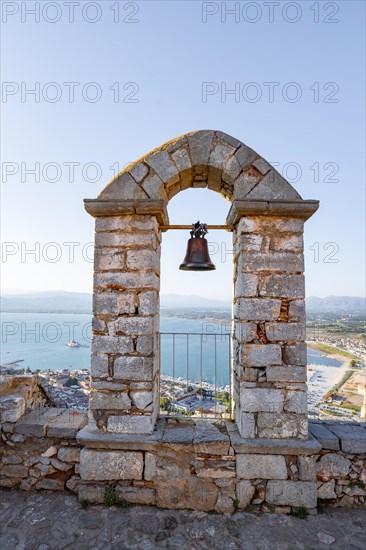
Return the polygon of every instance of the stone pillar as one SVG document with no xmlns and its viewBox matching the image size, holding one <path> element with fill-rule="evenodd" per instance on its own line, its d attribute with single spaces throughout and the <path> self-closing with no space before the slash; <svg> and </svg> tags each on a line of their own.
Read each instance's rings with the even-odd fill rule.
<svg viewBox="0 0 366 550">
<path fill-rule="evenodd" d="M 248 438 L 308 439 L 307 405 L 307 358 L 305 338 L 305 304 L 303 240 L 304 220 L 313 214 L 319 205 L 316 201 L 237 201 L 233 202 L 228 218 L 227 223 L 234 226 L 234 303 L 233 378 L 235 417 L 241 437 Z"/>
<path fill-rule="evenodd" d="M 86 210 L 96 218 L 93 301 L 93 337 L 92 341 L 90 410 L 96 427 L 105 432 L 152 434 L 159 412 L 159 299 L 160 277 L 160 223 L 168 223 L 163 201 L 85 200 Z"/>
</svg>

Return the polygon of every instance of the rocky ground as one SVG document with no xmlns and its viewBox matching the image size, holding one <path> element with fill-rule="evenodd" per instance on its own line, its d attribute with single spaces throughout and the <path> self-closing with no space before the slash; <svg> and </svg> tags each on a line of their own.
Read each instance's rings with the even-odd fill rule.
<svg viewBox="0 0 366 550">
<path fill-rule="evenodd" d="M 320 550 L 328 548 L 343 550 L 364 549 L 366 545 L 366 513 L 361 510 L 327 509 L 315 516 L 309 516 L 305 519 L 282 515 L 268 514 L 263 515 L 240 512 L 230 516 L 200 512 L 163 510 L 153 507 L 131 506 L 127 508 L 98 506 L 83 507 L 75 496 L 56 493 L 25 493 L 18 491 L 1 490 L 0 495 L 0 523 L 1 527 L 0 546 L 1 550 L 91 550 L 109 550 L 152 550 L 161 548 L 187 550 L 199 549 L 292 550 Z"/>
</svg>

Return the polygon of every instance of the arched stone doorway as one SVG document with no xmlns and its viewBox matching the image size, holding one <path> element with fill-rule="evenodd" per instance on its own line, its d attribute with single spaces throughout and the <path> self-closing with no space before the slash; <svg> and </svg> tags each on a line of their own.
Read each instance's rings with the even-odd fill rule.
<svg viewBox="0 0 366 550">
<path fill-rule="evenodd" d="M 170 141 L 130 165 L 108 184 L 96 199 L 85 199 L 85 209 L 96 218 L 92 359 L 91 368 L 90 427 L 108 433 L 149 434 L 153 432 L 159 413 L 159 299 L 160 249 L 163 227 L 168 225 L 167 204 L 174 195 L 189 187 L 206 187 L 221 194 L 231 203 L 226 222 L 233 232 L 234 269 L 233 348 L 233 375 L 235 418 L 241 437 L 246 438 L 307 439 L 307 411 L 303 239 L 303 223 L 318 209 L 318 201 L 303 200 L 293 187 L 264 159 L 240 141 L 222 132 L 203 130 L 190 133 Z"/>
</svg>

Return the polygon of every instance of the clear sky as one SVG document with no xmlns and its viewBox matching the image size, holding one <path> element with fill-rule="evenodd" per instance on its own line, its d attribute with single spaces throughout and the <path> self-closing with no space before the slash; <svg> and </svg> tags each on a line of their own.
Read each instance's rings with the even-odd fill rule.
<svg viewBox="0 0 366 550">
<path fill-rule="evenodd" d="M 364 42 L 365 2 L 202 2 L 198 1 L 86 2 L 39 2 L 39 15 L 28 13 L 37 2 L 2 2 L 2 239 L 8 255 L 2 255 L 2 285 L 5 289 L 92 291 L 91 242 L 93 238 L 93 219 L 83 210 L 83 198 L 94 198 L 113 176 L 113 171 L 176 136 L 195 129 L 221 130 L 241 140 L 279 168 L 305 199 L 320 199 L 320 209 L 305 225 L 307 295 L 364 295 L 364 205 L 364 122 Z M 177 268 L 183 259 L 188 236 L 183 232 L 168 232 L 163 238 L 162 291 L 226 299 L 230 297 L 231 263 L 231 236 L 222 232 L 211 232 L 213 259 L 218 268 L 214 274 L 180 273 Z M 198 219 L 211 223 L 224 223 L 230 204 L 219 195 L 206 190 L 188 190 L 175 197 L 169 204 L 170 222 L 189 224 Z M 39 87 L 39 97 L 26 92 Z M 26 172 L 35 166 L 39 176 Z M 25 253 L 35 248 L 35 255 Z"/>
</svg>

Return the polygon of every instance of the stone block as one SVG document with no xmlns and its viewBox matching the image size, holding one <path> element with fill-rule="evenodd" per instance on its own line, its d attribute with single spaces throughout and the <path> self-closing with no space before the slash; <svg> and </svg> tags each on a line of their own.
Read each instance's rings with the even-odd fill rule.
<svg viewBox="0 0 366 550">
<path fill-rule="evenodd" d="M 241 437 L 246 438 L 254 438 L 256 434 L 256 429 L 255 416 L 253 413 L 249 413 L 243 412 L 239 409 L 239 413 L 238 414 L 239 418 L 235 419 L 237 420 L 238 427 Z"/>
<path fill-rule="evenodd" d="M 284 366 L 269 367 L 266 371 L 266 376 L 267 382 L 307 382 L 307 370 L 306 366 L 292 366 L 288 365 Z"/>
<path fill-rule="evenodd" d="M 248 480 L 242 480 L 237 483 L 236 488 L 236 497 L 239 502 L 239 508 L 246 508 L 250 505 L 251 501 L 254 496 L 256 488 Z"/>
<path fill-rule="evenodd" d="M 128 173 L 124 172 L 119 175 L 110 183 L 103 189 L 98 198 L 104 199 L 108 199 L 127 200 L 131 199 L 138 200 L 142 200 L 146 198 L 145 194 L 139 186 L 135 181 Z"/>
<path fill-rule="evenodd" d="M 110 480 L 141 480 L 143 471 L 143 453 L 135 451 L 101 451 L 82 448 L 80 458 L 80 475 L 81 479 L 91 481 L 95 480 L 99 481 Z"/>
<path fill-rule="evenodd" d="M 92 352 L 101 354 L 102 353 L 128 353 L 133 352 L 133 342 L 131 337 L 121 336 L 112 336 L 94 335 L 92 339 Z"/>
<path fill-rule="evenodd" d="M 240 273 L 236 280 L 234 294 L 236 298 L 243 297 L 254 297 L 257 295 L 258 285 L 258 278 L 256 275 L 247 273 Z"/>
<path fill-rule="evenodd" d="M 284 346 L 283 355 L 283 359 L 285 364 L 292 365 L 307 365 L 307 347 L 305 341 L 300 343 L 290 344 Z"/>
<path fill-rule="evenodd" d="M 114 377 L 119 380 L 129 380 L 145 382 L 153 381 L 153 358 L 133 356 L 120 356 L 115 359 L 114 364 Z"/>
<path fill-rule="evenodd" d="M 136 346 L 136 352 L 146 356 L 150 355 L 156 351 L 158 344 L 156 335 L 152 336 L 138 336 Z"/>
<path fill-rule="evenodd" d="M 95 410 L 99 409 L 104 410 L 129 410 L 131 407 L 131 401 L 129 397 L 127 392 L 97 391 L 92 389 L 90 393 L 89 406 L 91 410 Z"/>
<path fill-rule="evenodd" d="M 178 171 L 176 167 L 172 161 L 167 151 L 165 150 L 161 150 L 156 153 L 146 157 L 145 162 L 152 168 L 153 168 L 163 182 L 166 182 L 171 179 L 178 176 Z"/>
<path fill-rule="evenodd" d="M 155 175 L 150 175 L 143 181 L 142 186 L 144 190 L 150 198 L 154 199 L 167 201 L 168 199 L 163 181 L 161 179 L 158 175 L 154 174 Z"/>
<path fill-rule="evenodd" d="M 271 169 L 261 180 L 259 184 L 246 196 L 247 199 L 270 200 L 285 200 L 289 201 L 296 200 L 301 200 L 301 196 L 297 192 L 275 169 Z"/>
<path fill-rule="evenodd" d="M 262 158 L 259 158 L 252 162 L 252 165 L 263 175 L 267 174 L 271 169 L 272 168 L 270 164 Z"/>
<path fill-rule="evenodd" d="M 307 416 L 288 413 L 275 414 L 272 412 L 259 412 L 258 415 L 257 422 L 258 436 L 264 438 L 285 439 L 292 438 L 307 439 L 308 435 L 308 431 Z"/>
<path fill-rule="evenodd" d="M 321 485 L 317 490 L 317 494 L 318 498 L 323 499 L 333 499 L 337 498 L 337 496 L 335 492 L 335 480 L 331 480 Z"/>
<path fill-rule="evenodd" d="M 257 272 L 261 271 L 268 272 L 286 272 L 290 273 L 297 272 L 304 272 L 304 261 L 303 254 L 297 253 L 268 251 L 270 252 L 245 252 L 245 258 L 242 263 L 242 270 L 245 272 Z"/>
<path fill-rule="evenodd" d="M 299 476 L 302 481 L 316 481 L 316 458 L 313 456 L 299 456 L 298 458 Z"/>
<path fill-rule="evenodd" d="M 239 253 L 239 252 L 259 252 L 261 249 L 263 241 L 263 236 L 256 234 L 243 234 L 238 238 L 236 242 L 236 246 L 235 250 Z M 238 267 L 239 272 L 245 271 L 245 254 L 240 254 L 239 258 Z"/>
<path fill-rule="evenodd" d="M 269 344 L 265 345 L 261 344 L 250 344 L 246 345 L 241 345 L 241 362 L 242 366 L 257 367 L 264 367 L 270 365 L 281 365 L 282 363 L 281 346 L 277 344 Z"/>
<path fill-rule="evenodd" d="M 272 480 L 267 482 L 266 497 L 266 502 L 270 504 L 281 505 L 287 505 L 297 507 L 305 507 L 311 509 L 316 507 L 317 503 L 317 488 L 315 482 L 307 481 Z"/>
<path fill-rule="evenodd" d="M 98 390 L 106 390 L 114 392 L 121 391 L 123 392 L 128 390 L 129 388 L 130 387 L 126 384 L 121 382 L 110 381 L 106 380 L 99 381 L 92 379 L 91 384 L 91 389 Z"/>
<path fill-rule="evenodd" d="M 56 479 L 43 479 L 38 482 L 35 485 L 36 490 L 40 490 L 63 491 L 64 489 L 64 481 Z"/>
<path fill-rule="evenodd" d="M 72 463 L 76 463 L 80 461 L 80 450 L 79 448 L 71 447 L 64 447 L 59 449 L 57 453 L 57 457 L 64 462 Z"/>
<path fill-rule="evenodd" d="M 304 220 L 297 218 L 292 218 L 272 216 L 243 216 L 240 220 L 238 226 L 238 233 L 252 233 L 250 232 L 265 234 L 276 235 L 279 233 L 303 233 L 304 227 Z"/>
<path fill-rule="evenodd" d="M 183 172 L 187 170 L 190 170 L 192 166 L 190 158 L 187 149 L 183 147 L 180 147 L 180 148 L 170 153 L 171 157 L 179 172 Z"/>
<path fill-rule="evenodd" d="M 257 324 L 252 322 L 239 322 L 239 320 L 235 322 L 235 336 L 236 340 L 240 343 L 245 343 L 250 342 L 258 338 L 257 331 Z"/>
<path fill-rule="evenodd" d="M 108 361 L 108 354 L 92 353 L 91 356 L 91 376 L 97 378 L 106 378 L 109 376 Z"/>
<path fill-rule="evenodd" d="M 118 248 L 100 248 L 95 250 L 94 259 L 94 270 L 99 272 L 117 270 L 124 270 L 126 266 L 125 255 L 126 255 L 125 251 Z"/>
<path fill-rule="evenodd" d="M 274 322 L 267 322 L 265 325 L 265 330 L 268 340 L 273 341 L 304 341 L 306 337 L 306 328 L 305 323 L 296 323 Z"/>
<path fill-rule="evenodd" d="M 128 314 L 134 314 L 137 304 L 137 299 L 135 294 L 125 292 L 121 293 L 120 292 L 112 293 L 108 292 L 100 293 L 95 292 L 93 296 L 93 310 L 95 314 L 121 314 L 119 315 Z"/>
<path fill-rule="evenodd" d="M 0 422 L 16 422 L 25 412 L 25 406 L 26 408 L 25 399 L 20 395 L 16 395 L 8 394 L 0 397 Z"/>
<path fill-rule="evenodd" d="M 304 245 L 303 238 L 303 234 L 289 234 L 285 235 L 281 234 L 275 234 L 271 236 L 270 249 L 277 251 L 291 251 L 301 253 L 303 252 Z"/>
<path fill-rule="evenodd" d="M 302 300 L 296 300 L 290 301 L 288 312 L 288 319 L 291 323 L 292 321 L 296 322 L 303 322 L 305 319 L 305 301 L 301 299 Z"/>
<path fill-rule="evenodd" d="M 336 450 L 340 450 L 339 438 L 323 424 L 317 423 L 309 422 L 309 430 L 312 435 L 322 444 L 323 449 Z"/>
<path fill-rule="evenodd" d="M 62 414 L 48 420 L 46 425 L 48 437 L 58 437 L 68 439 L 74 439 L 78 431 L 86 425 L 87 421 L 87 413 L 81 412 L 71 409 L 62 410 Z"/>
<path fill-rule="evenodd" d="M 307 391 L 287 391 L 285 400 L 284 409 L 289 412 L 292 412 L 298 414 L 307 414 L 308 410 L 307 401 Z"/>
<path fill-rule="evenodd" d="M 153 334 L 154 330 L 154 317 L 145 317 L 135 316 L 133 317 L 119 317 L 117 321 L 113 325 L 116 333 L 125 335 L 127 336 L 131 335 L 136 336 L 145 335 L 149 335 Z"/>
<path fill-rule="evenodd" d="M 44 437 L 46 434 L 46 428 L 47 420 L 51 418 L 53 414 L 54 415 L 60 415 L 63 409 L 55 409 L 55 411 L 50 412 L 46 409 L 37 409 L 25 415 L 19 420 L 17 422 L 15 426 L 15 432 L 24 436 L 31 437 Z"/>
<path fill-rule="evenodd" d="M 110 416 L 108 420 L 107 431 L 113 433 L 136 434 L 152 434 L 154 429 L 154 422 L 152 416 L 137 415 L 133 416 L 127 415 L 122 416 Z"/>
<path fill-rule="evenodd" d="M 226 143 L 218 142 L 213 148 L 210 155 L 209 161 L 209 165 L 222 170 L 224 165 L 229 158 L 234 154 L 235 148 Z"/>
<path fill-rule="evenodd" d="M 159 297 L 156 291 L 148 291 L 146 292 L 139 292 L 138 297 L 138 311 L 139 315 L 154 315 L 159 313 Z"/>
<path fill-rule="evenodd" d="M 348 423 L 346 424 L 327 424 L 327 426 L 340 440 L 341 450 L 347 453 L 356 454 L 361 454 L 366 453 L 366 429 L 359 425 L 353 425 Z"/>
<path fill-rule="evenodd" d="M 243 412 L 250 412 L 267 411 L 273 413 L 278 413 L 283 411 L 284 395 L 282 391 L 278 389 L 266 388 L 249 388 L 242 385 L 240 392 L 240 407 Z"/>
<path fill-rule="evenodd" d="M 204 420 L 198 420 L 196 422 L 193 440 L 193 444 L 195 452 L 205 454 L 227 456 L 229 451 L 229 437 L 225 434 L 221 433 L 219 429 L 213 424 Z"/>
<path fill-rule="evenodd" d="M 56 458 L 51 458 L 50 461 L 53 468 L 55 468 L 55 470 L 64 471 L 66 471 L 65 472 L 70 470 L 74 467 L 73 466 L 72 464 L 67 464 L 61 461 Z"/>
<path fill-rule="evenodd" d="M 106 487 L 104 484 L 86 484 L 80 483 L 78 493 L 78 498 L 79 502 L 86 502 L 94 504 L 100 504 L 104 502 Z"/>
<path fill-rule="evenodd" d="M 75 493 L 78 494 L 80 483 L 80 477 L 77 475 L 72 475 L 66 482 L 66 488 Z"/>
<path fill-rule="evenodd" d="M 116 489 L 116 493 L 117 501 L 126 501 L 133 504 L 148 505 L 155 505 L 156 493 L 155 489 L 144 487 L 128 487 L 117 485 Z"/>
<path fill-rule="evenodd" d="M 241 298 L 239 302 L 239 317 L 241 320 L 264 321 L 276 320 L 280 316 L 281 300 L 262 298 Z"/>
<path fill-rule="evenodd" d="M 137 249 L 146 249 L 155 250 L 159 244 L 158 241 L 157 235 L 155 231 L 143 232 L 137 231 L 132 233 L 127 231 L 121 232 L 116 231 L 114 232 L 97 232 L 95 235 L 95 249 L 110 248 L 114 248 L 118 247 L 122 249 L 130 248 Z"/>
<path fill-rule="evenodd" d="M 23 478 L 28 477 L 28 469 L 26 466 L 18 464 L 4 464 L 2 468 L 1 469 L 1 474 L 2 476 L 18 478 Z"/>
<path fill-rule="evenodd" d="M 119 216 L 115 216 L 97 217 L 95 220 L 95 232 L 103 232 L 112 231 L 110 232 L 119 231 L 124 232 L 129 230 L 131 226 L 130 225 L 131 220 L 133 216 L 127 215 L 123 215 Z"/>
<path fill-rule="evenodd" d="M 340 454 L 336 453 L 329 453 L 321 457 L 321 458 L 317 465 L 317 474 L 318 478 L 325 481 L 332 478 L 346 477 L 349 473 L 351 465 L 351 461 Z"/>
<path fill-rule="evenodd" d="M 134 404 L 138 409 L 147 411 L 151 411 L 152 410 L 153 402 L 153 393 L 149 391 L 133 391 L 129 393 L 131 394 L 130 395 L 133 406 Z"/>
<path fill-rule="evenodd" d="M 234 183 L 234 195 L 235 199 L 244 199 L 256 185 L 260 181 L 261 177 L 260 172 L 253 167 L 249 166 L 244 169 L 237 178 Z"/>
<path fill-rule="evenodd" d="M 194 132 L 187 136 L 188 143 L 193 166 L 207 165 L 209 160 L 211 149 L 214 137 L 214 132 L 209 130 L 207 131 L 200 131 Z"/>
<path fill-rule="evenodd" d="M 247 167 L 248 166 L 258 157 L 257 153 L 245 145 L 245 144 L 241 144 L 237 150 L 236 149 L 235 155 L 242 169 Z"/>
<path fill-rule="evenodd" d="M 153 272 L 138 272 L 133 271 L 129 272 L 112 272 L 94 273 L 94 289 L 97 291 L 115 290 L 124 291 L 146 289 L 155 290 L 159 290 L 160 284 L 159 277 Z"/>
<path fill-rule="evenodd" d="M 127 270 L 152 270 L 156 272 L 156 273 L 160 273 L 160 260 L 156 252 L 148 250 L 142 249 L 135 250 L 127 250 L 126 260 Z"/>
<path fill-rule="evenodd" d="M 145 452 L 144 476 L 144 479 L 148 481 L 152 481 L 156 475 L 156 457 L 153 453 Z"/>
<path fill-rule="evenodd" d="M 236 156 L 232 154 L 232 156 L 228 158 L 224 164 L 223 169 L 222 176 L 222 180 L 230 185 L 233 185 L 235 181 L 241 172 L 242 168 Z"/>
<path fill-rule="evenodd" d="M 259 291 L 260 296 L 269 296 L 277 298 L 280 297 L 285 297 L 290 299 L 295 298 L 304 298 L 305 292 L 305 287 L 304 276 L 301 274 L 287 274 L 283 275 L 277 274 L 272 274 L 267 277 L 264 284 L 260 284 Z"/>
<path fill-rule="evenodd" d="M 237 474 L 239 478 L 246 479 L 288 479 L 286 463 L 284 456 L 278 455 L 248 454 L 249 455 L 241 454 L 237 456 Z"/>
<path fill-rule="evenodd" d="M 141 183 L 148 173 L 149 169 L 147 165 L 141 161 L 136 163 L 131 167 L 132 168 L 128 167 L 129 171 L 129 172 L 133 178 L 137 183 Z"/>
</svg>

